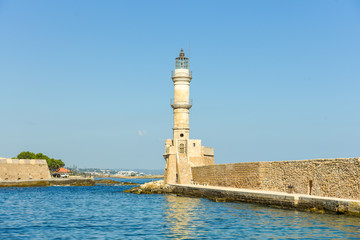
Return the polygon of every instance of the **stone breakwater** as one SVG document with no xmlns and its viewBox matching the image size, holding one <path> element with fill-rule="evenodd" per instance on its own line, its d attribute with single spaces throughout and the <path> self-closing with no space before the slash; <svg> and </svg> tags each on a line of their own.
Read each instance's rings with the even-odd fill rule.
<svg viewBox="0 0 360 240">
<path fill-rule="evenodd" d="M 279 192 L 264 191 L 232 188 L 228 187 L 205 186 L 187 185 L 171 185 L 172 193 L 184 196 L 206 198 L 218 202 L 243 202 L 260 204 L 273 207 L 278 207 L 286 209 L 295 209 L 308 211 L 312 212 L 346 214 L 360 216 L 360 201 L 358 200 L 343 199 L 337 198 L 323 197 L 301 194 L 291 194 Z"/>
<path fill-rule="evenodd" d="M 106 185 L 138 185 L 137 183 L 116 181 L 109 179 L 100 179 L 94 180 L 94 178 L 88 178 L 73 176 L 74 177 L 66 178 L 53 178 L 49 179 L 27 180 L 5 181 L 0 181 L 0 187 L 31 187 L 52 186 L 83 186 Z"/>
<path fill-rule="evenodd" d="M 294 194 L 278 192 L 264 191 L 244 189 L 225 187 L 190 185 L 171 184 L 167 185 L 162 181 L 149 182 L 134 188 L 124 191 L 126 192 L 140 194 L 174 194 L 181 196 L 204 198 L 218 202 L 241 202 L 254 203 L 272 207 L 287 209 L 295 209 L 305 211 L 323 213 L 329 213 L 344 214 L 360 216 L 360 200 L 355 200 L 315 196 L 302 194 Z"/>
<path fill-rule="evenodd" d="M 33 180 L 27 180 L 7 181 L 1 181 L 0 183 L 0 187 L 31 187 L 52 186 L 94 186 L 95 182 L 93 178 L 65 178 L 63 179 L 53 179 Z"/>
</svg>

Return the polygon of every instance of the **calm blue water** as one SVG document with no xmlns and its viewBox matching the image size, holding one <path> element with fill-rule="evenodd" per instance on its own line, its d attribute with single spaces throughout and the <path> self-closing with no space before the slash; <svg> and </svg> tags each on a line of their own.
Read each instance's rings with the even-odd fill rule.
<svg viewBox="0 0 360 240">
<path fill-rule="evenodd" d="M 314 214 L 289 210 L 274 209 L 251 204 L 231 203 L 218 203 L 207 200 L 167 195 L 139 195 L 122 192 L 131 186 L 97 186 L 93 187 L 56 187 L 22 188 L 0 188 L 0 239 L 243 239 L 305 239 L 333 239 L 360 238 L 360 218 L 323 214 Z M 147 180 L 132 180 L 141 183 Z"/>
</svg>

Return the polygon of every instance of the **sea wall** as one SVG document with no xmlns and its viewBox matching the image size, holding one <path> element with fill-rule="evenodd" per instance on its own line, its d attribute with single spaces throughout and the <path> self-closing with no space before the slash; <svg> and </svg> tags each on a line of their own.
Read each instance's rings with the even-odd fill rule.
<svg viewBox="0 0 360 240">
<path fill-rule="evenodd" d="M 316 196 L 296 194 L 283 193 L 267 191 L 253 190 L 211 186 L 189 185 L 170 184 L 169 187 L 171 193 L 181 196 L 197 197 L 206 198 L 218 202 L 244 202 L 260 204 L 279 208 L 290 209 L 294 208 L 300 210 L 322 213 L 328 212 L 329 213 L 346 214 L 360 216 L 360 200 L 354 200 L 335 198 L 320 197 Z"/>
<path fill-rule="evenodd" d="M 360 158 L 342 158 L 340 159 L 320 159 L 292 161 L 264 162 L 224 164 L 196 167 L 192 168 L 193 183 L 203 185 L 230 187 L 258 190 L 311 195 L 325 197 L 332 197 L 346 199 L 356 199 L 360 200 Z"/>
<path fill-rule="evenodd" d="M 0 181 L 7 181 L 26 180 L 47 179 L 51 179 L 50 174 L 46 160 L 28 159 L 14 159 L 0 158 Z"/>
<path fill-rule="evenodd" d="M 202 198 L 206 198 L 218 202 L 243 202 L 260 204 L 277 208 L 292 209 L 296 209 L 304 211 L 323 213 L 328 212 L 328 213 L 347 214 L 354 215 L 360 217 L 360 200 L 328 197 L 322 197 L 304 194 L 299 194 L 247 189 L 240 188 L 213 186 L 208 186 L 189 184 L 167 184 L 162 180 L 154 182 L 149 182 L 133 188 L 126 190 L 123 192 L 139 194 L 175 194 L 178 196 L 182 196 Z"/>
</svg>

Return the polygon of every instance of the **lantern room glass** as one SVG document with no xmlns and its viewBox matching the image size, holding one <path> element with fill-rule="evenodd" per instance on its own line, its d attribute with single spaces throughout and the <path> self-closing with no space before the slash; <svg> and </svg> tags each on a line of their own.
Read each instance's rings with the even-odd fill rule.
<svg viewBox="0 0 360 240">
<path fill-rule="evenodd" d="M 189 59 L 185 57 L 178 57 L 177 59 L 176 57 L 175 68 L 176 69 L 189 69 Z"/>
</svg>

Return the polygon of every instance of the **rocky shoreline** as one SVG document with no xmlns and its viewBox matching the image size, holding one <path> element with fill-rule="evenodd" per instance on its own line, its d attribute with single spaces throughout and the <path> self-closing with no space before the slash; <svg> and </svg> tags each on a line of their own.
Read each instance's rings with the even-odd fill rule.
<svg viewBox="0 0 360 240">
<path fill-rule="evenodd" d="M 28 180 L 6 181 L 1 181 L 0 183 L 0 187 L 33 187 L 54 186 L 94 186 L 95 182 L 93 178 L 66 178 L 58 179 L 54 178 L 52 179 L 48 179 Z"/>
<path fill-rule="evenodd" d="M 0 181 L 0 187 L 34 187 L 57 186 L 84 186 L 107 185 L 116 185 L 125 186 L 134 185 L 138 185 L 138 183 L 128 182 L 123 182 L 110 179 L 96 179 L 87 177 L 87 178 L 80 177 L 76 177 L 64 178 L 38 179 L 28 180 L 4 181 Z"/>
<path fill-rule="evenodd" d="M 142 184 L 140 184 L 142 185 L 123 191 L 127 193 L 144 194 L 160 194 L 171 193 L 173 192 L 173 188 L 170 186 L 165 184 L 163 179 L 158 181 L 153 181 Z"/>
<path fill-rule="evenodd" d="M 109 179 L 96 179 L 95 182 L 95 184 L 102 185 L 138 185 L 138 183 L 126 182 L 121 182 Z"/>
</svg>

